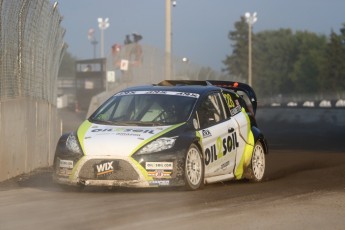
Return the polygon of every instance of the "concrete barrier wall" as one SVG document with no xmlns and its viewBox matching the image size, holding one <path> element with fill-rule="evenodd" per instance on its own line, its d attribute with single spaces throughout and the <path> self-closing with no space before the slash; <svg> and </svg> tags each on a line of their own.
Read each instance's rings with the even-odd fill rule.
<svg viewBox="0 0 345 230">
<path fill-rule="evenodd" d="M 340 127 L 344 126 L 345 129 L 345 108 L 299 108 L 295 107 L 291 108 L 285 107 L 286 108 L 272 107 L 258 107 L 256 117 L 258 121 L 267 122 L 271 122 L 275 124 L 283 123 L 300 124 L 306 124 L 322 122 L 323 123 L 335 125 Z"/>
<path fill-rule="evenodd" d="M 24 173 L 29 173 L 35 169 L 44 167 L 51 166 L 53 162 L 54 153 L 57 141 L 60 135 L 60 125 L 56 107 L 50 104 L 46 101 L 26 98 L 0 101 L 0 182 Z"/>
</svg>

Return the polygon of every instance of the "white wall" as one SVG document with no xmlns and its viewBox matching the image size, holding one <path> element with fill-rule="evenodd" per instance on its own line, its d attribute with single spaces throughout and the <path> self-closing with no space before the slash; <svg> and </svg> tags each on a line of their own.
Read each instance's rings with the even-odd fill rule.
<svg viewBox="0 0 345 230">
<path fill-rule="evenodd" d="M 0 101 L 0 182 L 24 173 L 28 173 L 37 168 L 47 167 L 52 165 L 56 144 L 60 134 L 59 124 L 56 107 L 43 100 L 38 100 L 23 98 L 4 101 Z"/>
</svg>

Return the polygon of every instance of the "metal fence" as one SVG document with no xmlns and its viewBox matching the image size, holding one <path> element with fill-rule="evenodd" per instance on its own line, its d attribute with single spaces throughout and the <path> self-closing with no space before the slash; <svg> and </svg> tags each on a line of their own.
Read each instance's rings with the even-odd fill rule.
<svg viewBox="0 0 345 230">
<path fill-rule="evenodd" d="M 56 105 L 56 90 L 57 75 L 60 61 L 64 50 L 63 43 L 64 29 L 60 27 L 61 17 L 56 7 L 46 0 L 0 0 L 0 100 L 21 97 L 26 97 L 37 98 L 45 100 L 52 104 Z"/>
</svg>

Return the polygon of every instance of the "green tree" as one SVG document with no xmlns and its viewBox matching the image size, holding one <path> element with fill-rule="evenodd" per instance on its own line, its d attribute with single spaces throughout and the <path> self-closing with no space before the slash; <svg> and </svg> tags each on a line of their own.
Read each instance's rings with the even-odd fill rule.
<svg viewBox="0 0 345 230">
<path fill-rule="evenodd" d="M 322 73 L 322 66 L 324 62 L 324 56 L 327 40 L 325 36 L 312 33 L 306 31 L 304 32 L 296 32 L 295 37 L 296 41 L 296 46 L 298 53 L 294 62 L 292 72 L 289 77 L 294 84 L 295 93 L 318 93 L 320 89 Z"/>
<path fill-rule="evenodd" d="M 323 75 L 321 79 L 322 84 L 321 85 L 322 91 L 325 92 L 329 91 L 334 92 L 338 94 L 345 90 L 345 49 L 344 44 L 345 32 L 345 28 L 341 30 L 341 34 L 337 35 L 334 31 L 331 31 L 325 54 L 325 62 L 323 68 Z"/>
<path fill-rule="evenodd" d="M 340 81 L 344 82 L 344 63 L 345 58 L 344 54 L 345 38 L 345 24 L 341 36 L 332 35 L 330 40 L 330 44 L 326 46 L 327 40 L 326 36 L 306 31 L 300 31 L 294 32 L 290 29 L 283 29 L 259 32 L 252 36 L 253 40 L 252 59 L 253 86 L 258 95 L 275 97 L 280 94 L 287 95 L 291 95 L 297 93 L 319 93 L 323 84 L 325 84 L 325 77 L 331 73 L 333 81 L 333 87 L 339 87 L 334 90 L 344 89 L 343 84 L 335 83 Z M 247 79 L 248 71 L 248 27 L 243 16 L 241 20 L 235 23 L 235 31 L 230 31 L 228 37 L 231 42 L 233 50 L 231 54 L 222 63 L 227 67 L 222 70 L 230 75 L 241 76 L 242 80 Z"/>
<path fill-rule="evenodd" d="M 282 29 L 275 31 L 264 31 L 256 34 L 256 40 L 253 47 L 253 87 L 256 88 L 259 95 L 274 96 L 282 93 L 287 94 L 293 90 L 293 85 L 289 77 L 297 55 L 296 42 L 293 33 L 290 29 Z"/>
<path fill-rule="evenodd" d="M 246 22 L 244 17 L 241 17 L 240 21 L 235 23 L 235 30 L 229 32 L 228 37 L 231 42 L 232 50 L 232 54 L 226 57 L 223 63 L 226 67 L 222 71 L 226 73 L 230 76 L 233 75 L 239 78 L 243 79 L 247 79 L 248 73 L 248 26 Z"/>
</svg>

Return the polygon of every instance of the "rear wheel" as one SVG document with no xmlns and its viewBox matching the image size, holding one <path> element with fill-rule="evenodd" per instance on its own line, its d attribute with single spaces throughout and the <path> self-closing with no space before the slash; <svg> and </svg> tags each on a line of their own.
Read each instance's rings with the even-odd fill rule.
<svg viewBox="0 0 345 230">
<path fill-rule="evenodd" d="M 246 177 L 252 181 L 257 182 L 263 181 L 262 180 L 265 174 L 265 169 L 266 165 L 265 158 L 265 151 L 260 141 L 257 141 L 257 142 L 254 147 L 253 152 L 252 159 L 251 157 L 251 162 L 247 170 L 247 175 Z"/>
<path fill-rule="evenodd" d="M 198 147 L 194 144 L 192 144 L 189 149 L 186 155 L 185 162 L 185 188 L 188 190 L 196 190 L 203 187 L 204 185 L 204 167 L 203 158 L 201 153 Z"/>
</svg>

